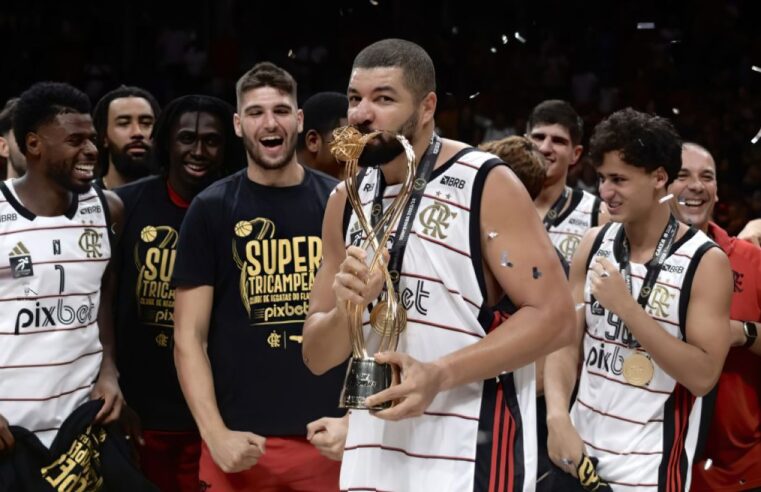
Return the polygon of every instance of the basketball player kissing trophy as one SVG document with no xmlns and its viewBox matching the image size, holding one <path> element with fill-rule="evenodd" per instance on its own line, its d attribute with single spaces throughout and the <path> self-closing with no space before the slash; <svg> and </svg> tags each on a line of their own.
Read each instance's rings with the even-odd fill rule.
<svg viewBox="0 0 761 492">
<path fill-rule="evenodd" d="M 396 261 L 401 266 L 401 258 L 395 258 L 396 248 L 392 248 L 389 264 L 384 261 L 383 253 L 392 233 L 393 226 L 402 218 L 394 243 L 405 242 L 411 230 L 415 210 L 427 181 L 416 179 L 417 164 L 413 148 L 403 135 L 393 136 L 404 149 L 407 159 L 407 171 L 399 193 L 388 208 L 383 213 L 382 196 L 376 196 L 369 221 L 365 215 L 358 191 L 358 176 L 360 165 L 360 157 L 367 143 L 373 139 L 385 136 L 382 131 L 374 131 L 364 134 L 354 127 L 348 126 L 334 130 L 334 140 L 331 151 L 338 160 L 346 163 L 347 168 L 345 181 L 349 202 L 361 225 L 363 239 L 360 247 L 368 252 L 370 273 L 379 269 L 384 278 L 385 290 L 371 311 L 370 320 L 371 327 L 378 335 L 378 345 L 373 352 L 396 350 L 401 332 L 405 329 L 407 321 L 406 309 L 400 304 L 398 294 L 399 270 L 393 267 Z M 398 370 L 390 365 L 377 363 L 369 353 L 363 330 L 362 316 L 366 306 L 349 302 L 347 308 L 349 315 L 349 334 L 352 353 L 339 403 L 340 408 L 379 410 L 391 407 L 392 402 L 386 402 L 374 407 L 367 407 L 365 403 L 366 398 L 387 388 L 399 380 Z"/>
</svg>

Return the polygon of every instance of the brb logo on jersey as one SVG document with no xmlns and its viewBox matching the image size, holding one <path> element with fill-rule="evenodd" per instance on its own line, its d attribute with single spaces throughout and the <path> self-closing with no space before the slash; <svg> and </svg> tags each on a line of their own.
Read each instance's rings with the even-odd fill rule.
<svg viewBox="0 0 761 492">
<path fill-rule="evenodd" d="M 18 242 L 9 255 L 10 257 L 10 264 L 13 278 L 19 278 L 28 277 L 33 275 L 33 268 L 31 255 L 29 251 L 22 242 Z"/>
<path fill-rule="evenodd" d="M 235 225 L 232 246 L 233 261 L 240 270 L 240 290 L 242 301 L 252 325 L 269 325 L 301 322 L 305 319 L 308 308 L 309 294 L 322 257 L 322 242 L 318 236 L 298 236 L 283 238 L 275 238 L 276 226 L 270 219 L 260 217 L 250 220 L 242 220 Z"/>
</svg>

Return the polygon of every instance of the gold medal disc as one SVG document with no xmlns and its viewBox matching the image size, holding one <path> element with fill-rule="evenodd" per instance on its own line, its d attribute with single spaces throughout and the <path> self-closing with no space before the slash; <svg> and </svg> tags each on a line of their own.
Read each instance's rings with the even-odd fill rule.
<svg viewBox="0 0 761 492">
<path fill-rule="evenodd" d="M 387 320 L 387 301 L 381 301 L 372 309 L 370 317 L 370 324 L 375 332 L 382 336 L 391 336 L 396 329 L 398 334 L 403 331 L 407 323 L 407 311 L 398 303 L 397 307 L 395 319 Z"/>
<path fill-rule="evenodd" d="M 653 377 L 654 373 L 654 367 L 651 359 L 647 356 L 640 352 L 635 352 L 625 358 L 623 366 L 623 375 L 627 382 L 635 386 L 643 387 L 649 384 Z"/>
</svg>

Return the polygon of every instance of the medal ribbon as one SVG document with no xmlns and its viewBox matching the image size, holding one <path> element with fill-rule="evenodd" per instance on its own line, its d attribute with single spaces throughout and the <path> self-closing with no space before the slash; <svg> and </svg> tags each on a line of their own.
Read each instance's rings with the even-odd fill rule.
<svg viewBox="0 0 761 492">
<path fill-rule="evenodd" d="M 558 198 L 547 213 L 543 219 L 543 223 L 547 232 L 552 227 L 557 225 L 557 222 L 560 216 L 560 213 L 565 206 L 568 200 L 569 196 L 569 191 L 568 187 L 565 187 L 562 194 Z"/>
<path fill-rule="evenodd" d="M 643 282 L 637 301 L 643 309 L 647 306 L 652 289 L 657 280 L 657 278 L 674 242 L 678 229 L 678 222 L 674 216 L 670 215 L 669 220 L 663 232 L 654 252 L 653 256 L 647 265 L 647 273 Z M 617 251 L 617 256 L 623 266 L 622 273 L 625 281 L 630 293 L 633 293 L 632 279 L 630 261 L 630 248 L 628 240 L 625 235 L 624 227 L 622 226 L 619 230 L 614 242 L 614 247 Z"/>
<path fill-rule="evenodd" d="M 430 143 L 417 169 L 411 194 L 399 221 L 392 248 L 391 248 L 388 268 L 389 272 L 397 272 L 391 275 L 395 291 L 399 292 L 400 277 L 404 254 L 417 210 L 422 200 L 425 188 L 431 175 L 442 146 L 440 137 L 434 133 Z M 376 187 L 371 216 L 371 225 L 375 227 L 381 216 L 383 208 L 383 194 L 386 185 L 382 173 L 379 168 L 378 185 Z"/>
</svg>

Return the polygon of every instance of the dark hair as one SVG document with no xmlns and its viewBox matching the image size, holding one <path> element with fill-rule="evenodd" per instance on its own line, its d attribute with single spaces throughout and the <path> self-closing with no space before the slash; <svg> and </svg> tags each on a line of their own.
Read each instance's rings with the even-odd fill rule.
<svg viewBox="0 0 761 492">
<path fill-rule="evenodd" d="M 40 126 L 53 120 L 57 115 L 70 113 L 89 114 L 91 109 L 90 101 L 85 94 L 69 84 L 56 82 L 38 82 L 22 93 L 19 98 L 13 119 L 13 129 L 20 152 L 26 155 L 26 134 L 36 132 Z"/>
<path fill-rule="evenodd" d="M 18 102 L 18 98 L 12 98 L 8 100 L 0 113 L 0 135 L 4 136 L 10 133 L 13 127 L 13 120 L 15 115 L 16 109 Z"/>
<path fill-rule="evenodd" d="M 545 180 L 547 167 L 544 159 L 531 141 L 527 138 L 519 136 L 510 136 L 499 140 L 482 143 L 478 148 L 496 155 L 506 163 L 517 176 L 526 188 L 532 200 L 536 198 L 542 190 Z"/>
<path fill-rule="evenodd" d="M 202 95 L 188 95 L 176 99 L 167 104 L 162 113 L 154 125 L 152 134 L 154 167 L 163 174 L 168 173 L 169 161 L 169 151 L 172 128 L 183 114 L 201 112 L 216 116 L 221 121 L 224 141 L 224 150 L 225 162 L 221 173 L 227 175 L 242 168 L 246 161 L 241 139 L 236 136 L 233 124 L 234 108 L 226 102 L 215 97 Z"/>
<path fill-rule="evenodd" d="M 289 94 L 295 101 L 297 98 L 297 84 L 294 78 L 285 70 L 270 62 L 260 62 L 253 67 L 240 77 L 236 84 L 236 91 L 237 105 L 239 109 L 242 99 L 244 93 L 257 88 L 266 87 L 271 87 Z"/>
<path fill-rule="evenodd" d="M 668 119 L 640 112 L 628 107 L 612 114 L 596 126 L 590 140 L 590 156 L 593 166 L 600 167 L 606 153 L 616 151 L 620 152 L 622 160 L 630 165 L 642 168 L 650 172 L 662 167 L 667 171 L 669 184 L 676 177 L 681 167 L 681 154 L 682 144 L 680 136 Z"/>
<path fill-rule="evenodd" d="M 436 92 L 436 76 L 433 61 L 425 50 L 418 45 L 406 40 L 392 38 L 376 42 L 363 49 L 354 59 L 352 70 L 359 68 L 398 67 L 402 69 L 405 84 L 419 102 L 430 92 Z"/>
<path fill-rule="evenodd" d="M 97 103 L 93 111 L 93 121 L 94 127 L 98 136 L 96 146 L 98 149 L 99 155 L 98 159 L 99 163 L 100 175 L 105 176 L 108 170 L 109 162 L 109 155 L 105 143 L 105 136 L 107 135 L 108 121 L 108 114 L 111 102 L 116 99 L 120 98 L 135 97 L 145 99 L 151 107 L 155 118 L 159 118 L 160 107 L 154 96 L 146 90 L 135 86 L 131 86 L 121 85 L 121 86 L 103 95 Z"/>
<path fill-rule="evenodd" d="M 573 145 L 580 145 L 583 135 L 583 121 L 571 105 L 566 101 L 554 99 L 556 100 L 545 100 L 534 107 L 529 116 L 527 123 L 527 132 L 530 133 L 533 128 L 538 125 L 548 125 L 557 124 L 567 129 Z"/>
<path fill-rule="evenodd" d="M 321 92 L 310 96 L 301 107 L 304 115 L 303 129 L 298 138 L 297 149 L 302 150 L 305 146 L 305 141 L 306 133 L 310 130 L 316 130 L 322 137 L 324 141 L 333 130 L 339 126 L 340 118 L 346 118 L 348 107 L 348 99 L 346 95 L 336 92 Z"/>
</svg>

